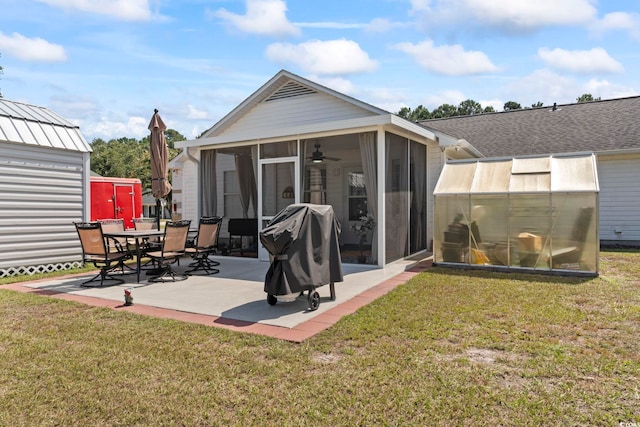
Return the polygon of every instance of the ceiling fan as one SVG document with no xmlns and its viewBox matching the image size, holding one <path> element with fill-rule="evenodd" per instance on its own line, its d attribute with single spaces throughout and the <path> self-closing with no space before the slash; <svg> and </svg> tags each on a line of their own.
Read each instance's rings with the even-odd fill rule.
<svg viewBox="0 0 640 427">
<path fill-rule="evenodd" d="M 307 157 L 314 163 L 321 163 L 325 160 L 338 161 L 342 159 L 338 158 L 332 157 L 322 155 L 324 154 L 320 150 L 320 143 L 316 142 L 315 146 L 315 150 L 310 157 Z"/>
</svg>

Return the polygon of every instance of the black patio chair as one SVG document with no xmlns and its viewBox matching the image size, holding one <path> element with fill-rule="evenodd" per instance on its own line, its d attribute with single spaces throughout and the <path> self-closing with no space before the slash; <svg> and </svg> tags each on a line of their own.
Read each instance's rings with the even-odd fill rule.
<svg viewBox="0 0 640 427">
<path fill-rule="evenodd" d="M 178 281 L 188 279 L 188 274 L 177 274 L 171 267 L 172 264 L 177 263 L 179 259 L 185 255 L 187 237 L 191 220 L 182 220 L 180 221 L 170 221 L 166 222 L 165 231 L 161 244 L 161 249 L 156 251 L 149 251 L 146 255 L 156 262 L 158 267 L 158 274 L 150 278 L 149 281 L 155 282 Z"/>
<path fill-rule="evenodd" d="M 118 283 L 124 283 L 124 280 L 113 276 L 112 273 L 118 266 L 123 265 L 124 261 L 129 258 L 129 253 L 122 248 L 119 242 L 108 239 L 103 235 L 102 227 L 99 222 L 76 222 L 75 225 L 81 244 L 83 253 L 83 261 L 93 263 L 95 267 L 101 270 L 96 276 L 82 283 L 83 286 L 100 278 L 100 286 L 103 286 L 105 280 L 114 281 Z"/>
<path fill-rule="evenodd" d="M 188 266 L 192 267 L 186 271 L 188 275 L 201 270 L 207 274 L 214 274 L 219 273 L 219 269 L 213 267 L 220 265 L 218 261 L 212 260 L 208 257 L 217 251 L 217 245 L 218 237 L 222 221 L 221 217 L 204 217 L 200 219 L 197 234 L 192 246 L 186 248 L 186 253 L 190 255 L 195 261 Z"/>
</svg>

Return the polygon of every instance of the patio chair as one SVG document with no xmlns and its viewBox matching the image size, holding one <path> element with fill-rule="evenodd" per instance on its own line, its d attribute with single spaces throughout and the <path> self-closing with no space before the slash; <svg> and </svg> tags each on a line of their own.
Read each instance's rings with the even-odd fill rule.
<svg viewBox="0 0 640 427">
<path fill-rule="evenodd" d="M 167 221 L 165 228 L 165 232 L 162 241 L 160 250 L 150 251 L 145 254 L 158 264 L 158 274 L 150 278 L 149 281 L 154 282 L 176 281 L 188 279 L 188 274 L 177 274 L 171 267 L 171 265 L 178 262 L 179 258 L 185 255 L 186 243 L 191 220 L 183 220 L 179 221 Z"/>
<path fill-rule="evenodd" d="M 155 218 L 145 217 L 139 218 L 133 218 L 132 221 L 133 221 L 135 230 L 149 230 L 156 229 L 157 225 L 157 222 Z M 161 237 L 154 237 L 152 238 L 144 239 L 141 246 L 141 252 L 143 256 L 146 256 L 147 252 L 152 251 L 156 251 L 161 250 Z M 144 266 L 150 263 L 155 264 L 153 259 L 144 264 Z"/>
<path fill-rule="evenodd" d="M 126 238 L 118 238 L 112 237 L 107 239 L 107 242 L 111 251 L 119 251 L 127 253 L 127 258 L 122 260 L 118 265 L 121 269 L 124 275 L 124 269 L 134 270 L 124 262 L 127 260 L 133 258 L 132 248 Z M 125 231 L 124 220 L 121 218 L 117 219 L 100 219 L 96 221 L 101 224 L 103 233 L 116 232 Z"/>
<path fill-rule="evenodd" d="M 547 258 L 547 263 L 553 268 L 561 268 L 565 264 L 579 264 L 582 258 L 582 254 L 593 214 L 594 208 L 590 207 L 581 207 L 573 227 L 570 239 L 564 247 L 556 248 L 555 244 L 552 252 Z"/>
<path fill-rule="evenodd" d="M 220 217 L 202 217 L 199 222 L 197 235 L 192 246 L 186 248 L 186 253 L 190 255 L 195 261 L 189 265 L 191 268 L 185 272 L 189 274 L 199 271 L 203 271 L 207 274 L 216 274 L 220 270 L 214 267 L 219 265 L 220 263 L 209 258 L 210 255 L 214 254 L 217 248 L 217 242 L 222 220 Z"/>
<path fill-rule="evenodd" d="M 103 234 L 102 225 L 98 222 L 83 223 L 78 221 L 75 225 L 81 243 L 83 254 L 83 262 L 93 262 L 95 267 L 101 270 L 96 276 L 82 283 L 83 286 L 100 278 L 100 286 L 103 286 L 105 280 L 115 281 L 118 283 L 124 283 L 123 279 L 115 277 L 111 274 L 115 268 L 123 264 L 125 260 L 129 258 L 129 253 L 123 250 L 117 241 L 111 245 L 107 242 L 116 239 L 107 239 Z"/>
</svg>

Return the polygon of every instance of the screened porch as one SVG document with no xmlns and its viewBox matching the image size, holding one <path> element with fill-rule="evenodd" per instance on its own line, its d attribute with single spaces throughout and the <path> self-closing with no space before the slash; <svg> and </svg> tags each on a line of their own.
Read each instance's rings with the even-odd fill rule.
<svg viewBox="0 0 640 427">
<path fill-rule="evenodd" d="M 258 144 L 203 148 L 200 155 L 201 216 L 224 216 L 219 242 L 222 253 L 262 258 L 268 255 L 261 252 L 257 234 L 275 215 L 288 205 L 295 203 L 329 204 L 333 207 L 342 229 L 340 241 L 342 261 L 348 263 L 378 264 L 380 257 L 379 239 L 380 227 L 380 211 L 384 208 L 384 264 L 427 249 L 427 189 L 426 184 L 427 150 L 425 145 L 389 132 L 384 132 L 384 171 L 378 172 L 378 147 L 377 132 L 363 132 L 313 138 L 289 140 Z M 244 219 L 256 225 L 251 235 L 234 235 L 229 228 L 238 219 Z M 380 182 L 384 182 L 384 188 L 378 188 Z"/>
</svg>

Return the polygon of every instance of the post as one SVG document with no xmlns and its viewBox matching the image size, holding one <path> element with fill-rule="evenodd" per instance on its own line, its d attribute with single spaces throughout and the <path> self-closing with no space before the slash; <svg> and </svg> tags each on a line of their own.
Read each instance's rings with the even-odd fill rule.
<svg viewBox="0 0 640 427">
<path fill-rule="evenodd" d="M 161 205 L 160 199 L 156 199 L 156 223 L 158 232 L 161 229 L 160 226 Z"/>
</svg>

